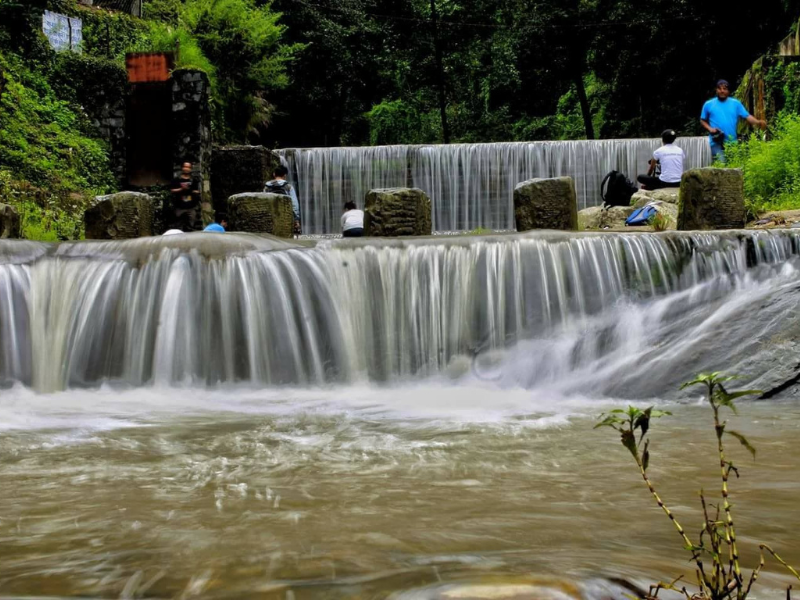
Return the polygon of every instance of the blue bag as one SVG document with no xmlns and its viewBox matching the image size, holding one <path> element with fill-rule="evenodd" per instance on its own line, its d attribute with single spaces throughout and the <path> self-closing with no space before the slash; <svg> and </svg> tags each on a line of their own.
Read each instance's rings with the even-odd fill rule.
<svg viewBox="0 0 800 600">
<path fill-rule="evenodd" d="M 626 220 L 626 226 L 645 226 L 649 224 L 650 219 L 654 217 L 657 213 L 656 206 L 649 204 L 634 211 Z"/>
</svg>

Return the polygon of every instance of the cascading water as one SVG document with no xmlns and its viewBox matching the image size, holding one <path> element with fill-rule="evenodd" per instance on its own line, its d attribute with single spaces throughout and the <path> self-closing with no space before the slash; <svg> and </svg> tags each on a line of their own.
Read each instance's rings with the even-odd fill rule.
<svg viewBox="0 0 800 600">
<path fill-rule="evenodd" d="M 575 180 L 579 209 L 600 204 L 600 184 L 605 174 L 615 168 L 633 179 L 647 168 L 647 162 L 661 140 L 625 140 L 559 141 L 473 144 L 296 149 L 279 150 L 297 184 L 305 232 L 312 234 L 335 233 L 339 231 L 339 221 L 344 203 L 352 200 L 361 206 L 369 189 L 392 187 L 416 187 L 426 192 L 432 199 L 433 226 L 436 231 L 462 231 L 480 228 L 514 230 L 513 190 L 518 183 L 536 177 L 570 176 Z M 707 138 L 680 138 L 676 143 L 686 151 L 685 169 L 711 164 Z"/>
<path fill-rule="evenodd" d="M 283 246 L 260 248 L 248 236 L 230 235 L 214 240 L 214 246 L 182 247 L 152 239 L 115 244 L 69 243 L 37 257 L 26 247 L 22 260 L 10 261 L 12 243 L 3 242 L 6 264 L 0 265 L 0 377 L 7 383 L 19 381 L 45 391 L 116 381 L 134 386 L 183 382 L 317 385 L 360 380 L 391 381 L 438 374 L 476 352 L 505 348 L 526 340 L 546 338 L 564 327 L 603 315 L 621 302 L 639 303 L 657 297 L 672 297 L 710 281 L 709 302 L 720 284 L 745 277 L 749 266 L 780 264 L 800 253 L 800 235 L 792 233 L 737 232 L 712 234 L 608 235 L 517 234 L 481 239 L 472 238 L 376 243 L 325 242 L 314 248 Z M 587 350 L 594 361 L 616 343 L 608 340 L 604 347 Z M 561 369 L 566 376 L 571 361 L 564 357 Z"/>
<path fill-rule="evenodd" d="M 725 370 L 746 377 L 739 385 L 765 390 L 774 399 L 739 403 L 740 414 L 725 417 L 759 449 L 756 463 L 735 443 L 726 447 L 743 476 L 731 482 L 743 565 L 757 566 L 758 543 L 769 543 L 789 564 L 800 564 L 795 532 L 800 528 L 796 385 L 800 352 L 800 231 L 657 234 L 513 234 L 382 241 L 334 240 L 311 247 L 240 234 L 189 234 L 116 243 L 0 244 L 0 598 L 216 598 L 440 600 L 457 597 L 548 598 L 552 600 L 623 600 L 631 595 L 619 579 L 647 585 L 693 575 L 674 527 L 655 506 L 615 432 L 592 429 L 600 412 L 634 403 L 672 411 L 652 426 L 651 466 L 659 491 L 684 523 L 701 523 L 696 491 L 720 476 L 713 420 L 696 390 L 679 397 L 678 385 L 700 370 Z M 759 579 L 759 598 L 784 598 L 792 579 L 769 567 Z"/>
</svg>

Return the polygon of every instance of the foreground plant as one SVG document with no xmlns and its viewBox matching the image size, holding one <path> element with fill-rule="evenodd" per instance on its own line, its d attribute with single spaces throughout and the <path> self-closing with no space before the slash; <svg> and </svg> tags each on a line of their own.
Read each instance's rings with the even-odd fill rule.
<svg viewBox="0 0 800 600">
<path fill-rule="evenodd" d="M 724 443 L 726 435 L 734 438 L 755 457 L 756 451 L 743 434 L 727 429 L 727 421 L 722 420 L 721 411 L 726 408 L 738 415 L 734 401 L 742 397 L 762 394 L 756 390 L 727 391 L 726 385 L 736 377 L 717 372 L 701 375 L 680 387 L 705 386 L 707 400 L 712 410 L 719 458 L 721 481 L 721 504 L 711 505 L 707 503 L 705 493 L 701 490 L 700 497 L 704 515 L 704 524 L 696 541 L 692 540 L 656 491 L 647 471 L 650 460 L 648 431 L 652 420 L 672 414 L 650 408 L 643 410 L 631 406 L 626 410 L 618 409 L 602 415 L 595 428 L 610 427 L 620 433 L 622 445 L 631 453 L 648 488 L 658 505 L 672 522 L 682 539 L 686 550 L 692 553 L 698 590 L 694 595 L 684 587 L 676 587 L 680 579 L 668 583 L 660 583 L 650 587 L 649 598 L 656 598 L 662 589 L 680 592 L 690 600 L 746 600 L 765 565 L 765 555 L 769 554 L 800 581 L 800 573 L 789 565 L 766 544 L 760 544 L 760 561 L 747 578 L 743 575 L 737 546 L 732 507 L 729 500 L 728 484 L 731 473 L 740 476 L 735 464 L 726 458 Z M 787 589 L 787 600 L 790 600 L 791 586 Z"/>
</svg>

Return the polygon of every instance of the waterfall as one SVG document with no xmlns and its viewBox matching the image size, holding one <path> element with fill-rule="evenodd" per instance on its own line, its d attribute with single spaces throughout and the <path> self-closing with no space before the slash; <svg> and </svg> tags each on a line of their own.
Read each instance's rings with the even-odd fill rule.
<svg viewBox="0 0 800 600">
<path fill-rule="evenodd" d="M 780 265 L 800 252 L 800 234 L 787 230 L 779 232 L 736 232 L 644 234 L 515 234 L 482 238 L 466 237 L 376 243 L 329 241 L 312 248 L 282 244 L 263 249 L 255 236 L 188 234 L 180 243 L 153 238 L 116 243 L 67 243 L 33 252 L 24 244 L 0 241 L 0 383 L 20 382 L 47 391 L 111 381 L 137 386 L 147 384 L 249 382 L 258 385 L 316 385 L 357 380 L 388 381 L 439 373 L 455 360 L 479 350 L 507 347 L 599 313 L 622 301 L 639 303 L 692 288 L 713 278 L 740 277 L 754 265 Z"/>
<path fill-rule="evenodd" d="M 432 198 L 433 226 L 436 231 L 467 231 L 480 227 L 497 230 L 514 230 L 513 190 L 518 183 L 536 177 L 570 176 L 575 180 L 579 209 L 601 204 L 600 185 L 605 174 L 615 168 L 634 180 L 637 174 L 646 172 L 648 161 L 661 142 L 655 139 L 558 141 L 473 144 L 296 149 L 277 150 L 285 161 L 298 188 L 305 232 L 312 234 L 339 232 L 339 221 L 344 203 L 351 200 L 362 207 L 367 191 L 387 187 L 418 187 Z M 686 169 L 710 165 L 710 152 L 706 138 L 680 138 L 676 143 L 686 151 Z"/>
</svg>

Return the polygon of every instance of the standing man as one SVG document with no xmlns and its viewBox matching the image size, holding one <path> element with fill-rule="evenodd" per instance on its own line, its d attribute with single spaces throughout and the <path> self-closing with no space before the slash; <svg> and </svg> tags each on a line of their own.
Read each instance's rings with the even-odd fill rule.
<svg viewBox="0 0 800 600">
<path fill-rule="evenodd" d="M 174 219 L 172 227 L 186 232 L 198 230 L 198 215 L 200 203 L 200 187 L 198 181 L 192 176 L 192 163 L 186 161 L 182 166 L 181 175 L 173 181 L 171 188 Z"/>
<path fill-rule="evenodd" d="M 737 129 L 740 118 L 746 121 L 752 126 L 764 129 L 767 125 L 766 121 L 758 120 L 749 113 L 739 100 L 730 97 L 729 83 L 725 80 L 719 80 L 716 86 L 716 98 L 709 100 L 704 104 L 701 115 L 701 124 L 709 133 L 709 139 L 713 159 L 725 162 L 724 147 L 726 143 L 735 143 L 737 139 Z"/>
<path fill-rule="evenodd" d="M 292 185 L 286 179 L 288 172 L 287 168 L 282 165 L 278 165 L 273 172 L 273 179 L 265 184 L 264 192 L 290 196 L 292 204 L 294 216 L 294 224 L 293 231 L 295 235 L 301 234 L 301 219 L 299 203 L 296 193 Z"/>
</svg>

